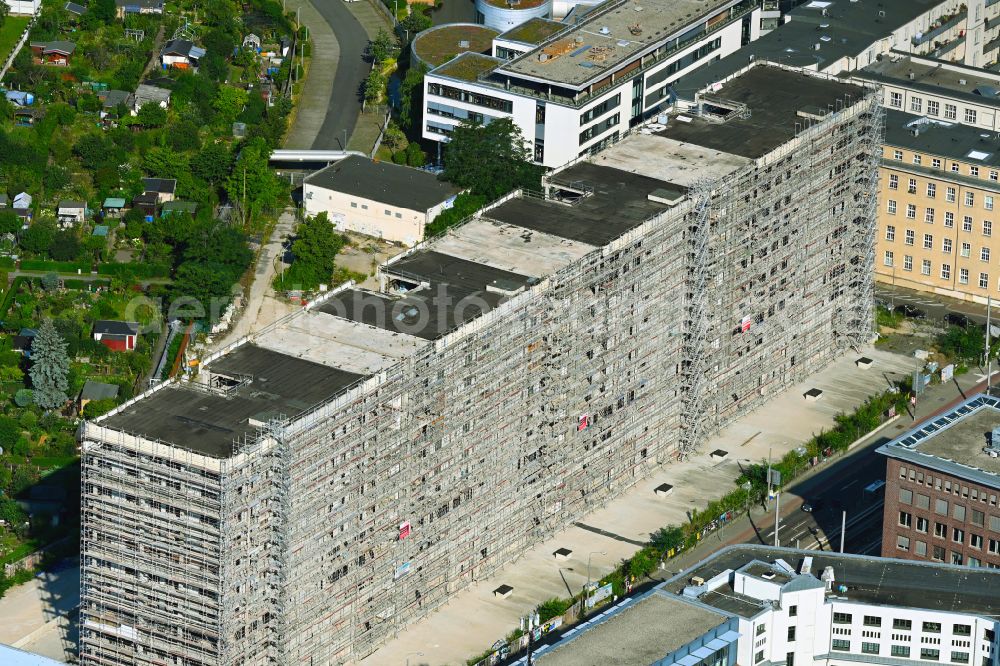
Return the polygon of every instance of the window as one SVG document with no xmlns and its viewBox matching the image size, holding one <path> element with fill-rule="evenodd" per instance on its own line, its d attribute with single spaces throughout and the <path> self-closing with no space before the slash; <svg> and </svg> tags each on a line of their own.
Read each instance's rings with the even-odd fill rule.
<svg viewBox="0 0 1000 666">
<path fill-rule="evenodd" d="M 910 654 L 910 647 L 903 645 L 891 645 L 891 656 L 894 657 L 909 658 Z"/>
<path fill-rule="evenodd" d="M 938 101 L 928 100 L 927 109 L 927 114 L 931 116 L 935 116 L 939 115 L 940 106 Z"/>
<path fill-rule="evenodd" d="M 897 202 L 894 200 L 887 200 L 887 212 L 891 215 L 895 215 L 897 210 Z"/>
<path fill-rule="evenodd" d="M 893 629 L 898 630 L 903 630 L 907 631 L 911 630 L 912 626 L 912 621 L 907 619 L 893 619 Z"/>
<path fill-rule="evenodd" d="M 898 175 L 894 174 L 890 174 L 889 179 L 889 189 L 897 190 L 899 185 L 899 179 Z"/>
<path fill-rule="evenodd" d="M 894 150 L 893 153 L 893 159 L 898 161 L 902 161 L 903 159 L 903 152 L 900 150 Z"/>
<path fill-rule="evenodd" d="M 934 546 L 932 553 L 932 560 L 939 561 L 943 562 L 945 557 L 945 551 L 943 547 L 938 546 Z"/>
<path fill-rule="evenodd" d="M 357 202 L 351 202 L 350 205 L 351 208 L 357 208 L 358 206 Z"/>
<path fill-rule="evenodd" d="M 862 642 L 861 651 L 865 654 L 879 654 L 879 644 L 877 643 Z"/>
<path fill-rule="evenodd" d="M 791 626 L 787 628 L 787 642 L 794 642 L 796 639 L 796 626 Z"/>
<path fill-rule="evenodd" d="M 953 248 L 952 243 L 952 239 L 948 238 L 944 238 L 942 241 L 942 251 L 945 253 L 950 254 Z"/>
<path fill-rule="evenodd" d="M 763 650 L 759 650 L 755 655 L 754 660 L 754 664 L 762 662 L 764 659 L 764 654 L 765 654 Z"/>
<path fill-rule="evenodd" d="M 834 612 L 833 617 L 833 624 L 852 624 L 852 614 L 848 613 Z"/>
<path fill-rule="evenodd" d="M 936 183 L 928 183 L 926 193 L 927 197 L 932 198 L 936 197 Z"/>
<path fill-rule="evenodd" d="M 938 649 L 921 648 L 920 655 L 920 659 L 924 660 L 939 661 L 940 652 Z"/>
<path fill-rule="evenodd" d="M 894 252 L 886 250 L 884 254 L 884 265 L 891 268 L 894 264 Z"/>
<path fill-rule="evenodd" d="M 955 120 L 957 117 L 957 109 L 956 105 L 949 104 L 945 104 L 944 111 L 944 118 L 950 120 Z"/>
<path fill-rule="evenodd" d="M 895 241 L 895 226 L 891 225 L 887 225 L 886 229 L 885 238 L 888 241 Z"/>
<path fill-rule="evenodd" d="M 956 188 L 948 186 L 950 187 L 946 187 L 946 201 L 953 204 L 956 200 Z"/>
<path fill-rule="evenodd" d="M 932 266 L 931 265 L 931 261 L 923 258 L 921 265 L 921 274 L 927 276 L 931 275 Z"/>
<path fill-rule="evenodd" d="M 958 163 L 953 162 L 952 164 L 951 162 L 950 168 L 951 172 L 955 173 L 959 173 L 960 168 Z"/>
<path fill-rule="evenodd" d="M 971 636 L 971 625 L 965 624 L 954 624 L 952 633 L 957 636 Z"/>
<path fill-rule="evenodd" d="M 863 626 L 874 627 L 881 627 L 882 622 L 882 618 L 878 616 L 869 616 L 865 615 L 863 621 Z"/>
<path fill-rule="evenodd" d="M 833 639 L 831 647 L 835 651 L 849 651 L 850 647 L 850 641 L 842 639 Z"/>
<path fill-rule="evenodd" d="M 928 531 L 929 522 L 926 518 L 918 516 L 916 519 L 916 531 L 923 533 L 927 533 Z"/>
<path fill-rule="evenodd" d="M 970 176 L 977 177 L 979 176 L 979 167 L 974 165 L 969 166 L 970 172 Z"/>
<path fill-rule="evenodd" d="M 963 216 L 963 225 L 962 230 L 966 232 L 971 232 L 973 225 L 973 218 L 970 216 Z"/>
<path fill-rule="evenodd" d="M 933 224 L 935 219 L 935 209 L 929 207 L 925 209 L 925 222 L 928 223 Z"/>
<path fill-rule="evenodd" d="M 907 512 L 899 511 L 898 525 L 908 528 L 912 526 L 912 514 Z M 867 615 L 866 618 L 867 621 Z"/>
<path fill-rule="evenodd" d="M 765 633 L 766 629 L 766 625 L 762 623 L 762 624 L 757 625 L 755 628 L 755 634 L 756 636 L 760 636 Z"/>
<path fill-rule="evenodd" d="M 964 664 L 969 664 L 969 652 L 951 652 L 951 660 L 953 663 Z"/>
<path fill-rule="evenodd" d="M 611 109 L 620 105 L 621 97 L 620 93 L 613 97 L 609 98 L 589 109 L 581 115 L 579 125 L 582 127 L 611 110 Z"/>
<path fill-rule="evenodd" d="M 788 613 L 789 617 L 796 617 L 797 615 L 797 605 L 791 605 L 788 610 Z"/>
<path fill-rule="evenodd" d="M 989 220 L 983 220 L 983 230 L 982 232 L 984 236 L 991 236 L 992 230 L 992 222 Z"/>
<path fill-rule="evenodd" d="M 916 504 L 917 508 L 928 510 L 929 508 L 929 502 L 930 498 L 929 495 L 918 493 L 916 495 Z M 928 474 L 928 485 L 930 485 L 930 477 Z"/>
<path fill-rule="evenodd" d="M 942 264 L 941 269 L 941 279 L 947 280 L 951 279 L 951 268 L 950 264 Z"/>
<path fill-rule="evenodd" d="M 922 156 L 918 154 L 914 154 L 912 160 L 913 164 L 918 165 L 920 165 L 922 161 Z"/>
<path fill-rule="evenodd" d="M 940 169 L 941 167 L 941 160 L 938 158 L 932 158 L 932 168 L 936 169 Z"/>
<path fill-rule="evenodd" d="M 393 215 L 395 215 L 395 218 L 400 218 L 402 217 L 401 213 L 397 212 Z"/>
<path fill-rule="evenodd" d="M 961 268 L 959 272 L 959 283 L 963 285 L 967 285 L 969 281 L 969 272 L 967 268 Z"/>
<path fill-rule="evenodd" d="M 923 245 L 924 249 L 933 249 L 933 234 L 923 234 Z"/>
<path fill-rule="evenodd" d="M 964 198 L 964 205 L 969 207 L 974 206 L 975 197 L 975 193 L 970 191 L 966 191 Z"/>
<path fill-rule="evenodd" d="M 911 490 L 903 488 L 899 488 L 899 502 L 903 504 L 911 505 L 912 503 L 913 492 Z"/>
<path fill-rule="evenodd" d="M 922 113 L 922 98 L 918 97 L 911 97 L 911 103 L 910 108 L 911 112 L 919 114 Z"/>
<path fill-rule="evenodd" d="M 368 210 L 368 205 L 366 204 L 362 204 L 361 208 L 363 209 L 361 210 Z"/>
<path fill-rule="evenodd" d="M 933 622 L 922 622 L 922 629 L 924 633 L 941 633 L 941 624 Z"/>
<path fill-rule="evenodd" d="M 795 653 L 793 652 L 790 652 L 786 653 L 786 659 L 785 666 L 794 666 L 794 659 Z"/>
<path fill-rule="evenodd" d="M 1000 540 L 992 539 L 992 537 L 989 541 L 989 547 L 988 552 L 995 555 L 1000 553 Z"/>
<path fill-rule="evenodd" d="M 990 247 L 981 247 L 980 260 L 984 262 L 990 262 Z"/>
<path fill-rule="evenodd" d="M 940 515 L 947 516 L 948 514 L 948 501 L 941 499 L 935 499 L 935 512 Z"/>
<path fill-rule="evenodd" d="M 913 257 L 910 255 L 904 255 L 903 266 L 903 271 L 912 271 L 913 267 Z"/>
<path fill-rule="evenodd" d="M 898 92 L 889 92 L 889 105 L 894 108 L 902 108 L 902 94 Z"/>
<path fill-rule="evenodd" d="M 983 546 L 983 538 L 981 535 L 970 533 L 970 547 L 975 548 L 973 549 L 981 550 Z"/>
<path fill-rule="evenodd" d="M 916 204 L 907 204 L 906 218 L 911 219 L 916 219 Z"/>
<path fill-rule="evenodd" d="M 387 216 L 391 216 L 392 213 L 391 212 L 389 209 L 385 209 L 383 213 Z"/>
<path fill-rule="evenodd" d="M 908 551 L 910 544 L 910 539 L 907 537 L 898 534 L 897 539 L 897 549 L 903 551 Z"/>
<path fill-rule="evenodd" d="M 973 109 L 966 108 L 964 114 L 964 119 L 966 123 L 973 124 L 977 123 L 977 111 Z"/>
<path fill-rule="evenodd" d="M 970 256 L 971 250 L 971 244 L 964 241 L 961 245 L 961 256 L 966 258 Z"/>
<path fill-rule="evenodd" d="M 992 211 L 994 208 L 994 200 L 993 196 L 984 195 L 984 209 Z"/>
<path fill-rule="evenodd" d="M 927 553 L 927 543 L 919 540 L 915 542 L 915 548 L 914 552 L 919 556 L 926 557 Z"/>
<path fill-rule="evenodd" d="M 944 226 L 947 228 L 954 228 L 954 212 L 946 212 L 944 216 Z"/>
<path fill-rule="evenodd" d="M 970 523 L 976 526 L 983 527 L 985 523 L 985 516 L 984 512 L 972 508 Z"/>
<path fill-rule="evenodd" d="M 979 275 L 979 287 L 982 289 L 988 289 L 989 278 L 989 274 L 981 272 Z"/>
<path fill-rule="evenodd" d="M 989 516 L 989 528 L 991 531 L 1000 532 L 1000 516 L 994 515 Z M 993 500 L 991 495 L 991 505 L 994 505 Z"/>
<path fill-rule="evenodd" d="M 989 173 L 989 179 L 992 181 L 997 182 L 1000 178 L 1000 173 L 996 170 L 990 170 Z"/>
<path fill-rule="evenodd" d="M 911 194 L 916 194 L 917 188 L 917 181 L 913 178 L 908 178 L 908 186 L 907 191 Z"/>
</svg>

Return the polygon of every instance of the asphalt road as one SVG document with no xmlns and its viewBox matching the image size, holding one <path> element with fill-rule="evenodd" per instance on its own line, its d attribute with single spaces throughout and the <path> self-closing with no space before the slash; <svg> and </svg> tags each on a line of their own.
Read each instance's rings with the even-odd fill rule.
<svg viewBox="0 0 1000 666">
<path fill-rule="evenodd" d="M 905 304 L 913 306 L 925 312 L 929 320 L 942 321 L 947 313 L 962 313 L 977 323 L 984 324 L 986 319 L 986 306 L 968 301 L 964 301 L 913 290 L 902 287 L 887 285 L 879 283 L 876 287 L 876 296 L 878 300 L 888 305 L 897 306 Z M 995 317 L 1000 315 L 1000 311 L 995 306 L 991 314 Z M 994 306 L 1000 304 L 995 302 Z"/>
<path fill-rule="evenodd" d="M 339 44 L 341 54 L 325 119 L 311 149 L 333 150 L 344 149 L 344 129 L 349 137 L 354 130 L 361 109 L 361 97 L 362 85 L 370 70 L 370 65 L 364 57 L 368 42 L 367 33 L 343 0 L 313 0 L 313 5 L 333 31 Z"/>
</svg>

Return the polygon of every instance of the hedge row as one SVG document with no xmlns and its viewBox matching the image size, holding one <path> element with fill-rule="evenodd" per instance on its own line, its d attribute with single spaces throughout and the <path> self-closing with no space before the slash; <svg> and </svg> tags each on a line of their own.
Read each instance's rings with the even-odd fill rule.
<svg viewBox="0 0 1000 666">
<path fill-rule="evenodd" d="M 0 257 L 0 268 L 5 269 L 15 269 L 16 263 L 13 258 L 9 257 Z"/>
<path fill-rule="evenodd" d="M 0 302 L 0 318 L 6 318 L 8 312 L 14 302 L 15 297 L 21 285 L 26 279 L 24 276 L 19 276 L 15 278 Z"/>
<path fill-rule="evenodd" d="M 600 586 L 611 583 L 614 595 L 624 596 L 627 581 L 634 583 L 652 575 L 662 562 L 697 544 L 723 513 L 744 511 L 750 502 L 762 502 L 766 491 L 767 463 L 751 465 L 736 481 L 738 487 L 719 499 L 710 503 L 704 510 L 692 512 L 689 523 L 682 526 L 671 525 L 657 530 L 651 541 L 613 571 L 599 581 Z M 846 451 L 851 444 L 872 431 L 884 422 L 893 408 L 897 414 L 905 413 L 907 398 L 905 391 L 890 390 L 870 397 L 851 414 L 838 414 L 832 429 L 814 436 L 804 446 L 805 454 L 793 450 L 771 466 L 781 471 L 783 484 L 787 484 L 807 469 L 811 458 Z M 543 622 L 582 599 L 579 594 L 569 599 L 550 599 L 535 608 Z M 467 661 L 470 666 L 489 662 L 493 653 L 491 649 Z M 509 642 L 515 640 L 523 633 L 516 629 L 505 638 Z"/>
<path fill-rule="evenodd" d="M 115 276 L 129 276 L 137 278 L 156 278 L 169 277 L 170 271 L 170 267 L 165 265 L 157 264 L 136 263 L 109 263 L 101 264 L 98 268 L 98 273 L 102 275 Z"/>
<path fill-rule="evenodd" d="M 21 270 L 36 271 L 45 271 L 61 273 L 75 273 L 79 271 L 90 274 L 92 266 L 87 262 L 66 262 L 43 260 L 30 260 L 26 259 L 21 261 L 20 266 Z"/>
</svg>

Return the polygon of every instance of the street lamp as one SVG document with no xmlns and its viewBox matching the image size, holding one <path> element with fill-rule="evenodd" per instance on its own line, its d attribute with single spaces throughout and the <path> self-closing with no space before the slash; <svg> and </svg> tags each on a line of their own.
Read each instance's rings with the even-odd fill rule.
<svg viewBox="0 0 1000 666">
<path fill-rule="evenodd" d="M 591 559 L 593 554 L 607 555 L 606 551 L 594 551 L 588 554 L 587 575 L 587 582 L 585 598 L 585 605 L 584 612 L 586 612 L 586 608 L 587 606 L 586 601 L 589 600 L 590 595 L 591 573 Z"/>
<path fill-rule="evenodd" d="M 406 660 L 406 666 L 409 666 L 410 662 L 409 660 L 410 656 L 416 656 L 420 657 L 425 656 L 423 652 L 417 651 L 419 652 L 412 652 L 407 654 L 405 658 Z"/>
</svg>

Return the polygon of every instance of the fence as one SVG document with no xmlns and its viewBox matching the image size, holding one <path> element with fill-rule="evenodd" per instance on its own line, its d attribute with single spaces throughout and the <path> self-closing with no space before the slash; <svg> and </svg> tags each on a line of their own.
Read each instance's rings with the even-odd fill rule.
<svg viewBox="0 0 1000 666">
<path fill-rule="evenodd" d="M 391 111 L 387 110 L 381 129 L 369 156 L 374 158 L 381 144 L 391 118 Z"/>
<path fill-rule="evenodd" d="M 70 542 L 71 537 L 64 537 L 64 538 L 54 542 L 43 548 L 35 551 L 17 561 L 10 563 L 4 565 L 4 575 L 9 578 L 19 571 L 33 569 L 41 565 L 46 554 L 60 546 Z"/>
</svg>

